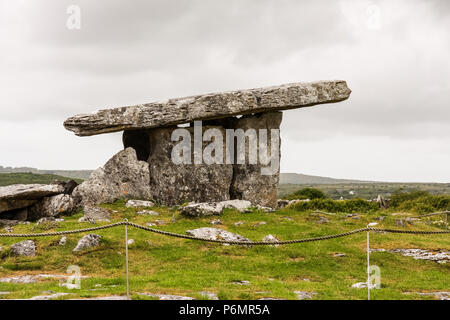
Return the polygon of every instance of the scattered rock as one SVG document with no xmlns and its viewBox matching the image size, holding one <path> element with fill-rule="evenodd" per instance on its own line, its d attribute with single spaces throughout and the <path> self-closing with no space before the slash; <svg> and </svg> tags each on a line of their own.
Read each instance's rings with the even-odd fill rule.
<svg viewBox="0 0 450 320">
<path fill-rule="evenodd" d="M 404 256 L 409 256 L 414 258 L 415 259 L 420 260 L 424 260 L 435 261 L 439 263 L 447 263 L 450 259 L 450 252 L 446 251 L 433 251 L 422 249 L 394 249 L 387 252 L 398 253 L 399 253 Z"/>
<path fill-rule="evenodd" d="M 34 283 L 38 281 L 38 280 L 47 279 L 67 279 L 71 275 L 45 274 L 38 274 L 36 275 L 30 275 L 16 276 L 4 278 L 0 278 L 0 284 L 1 282 L 8 283 L 14 283 L 21 284 Z M 81 276 L 81 278 L 87 278 L 87 276 Z"/>
<path fill-rule="evenodd" d="M 208 299 L 209 300 L 219 300 L 219 299 L 216 293 L 212 293 L 207 291 L 202 291 L 201 293 L 200 291 L 201 296 L 202 296 Z"/>
<path fill-rule="evenodd" d="M 134 244 L 135 242 L 135 240 L 133 239 L 128 239 L 127 244 L 130 245 Z"/>
<path fill-rule="evenodd" d="M 235 222 L 234 225 L 237 226 L 243 225 L 245 223 L 242 221 L 237 221 L 239 222 Z"/>
<path fill-rule="evenodd" d="M 61 237 L 61 238 L 58 243 L 58 245 L 63 246 L 67 243 L 67 238 L 68 237 L 65 236 Z"/>
<path fill-rule="evenodd" d="M 240 241 L 244 241 L 249 242 L 250 240 L 240 235 L 232 233 L 231 232 L 216 228 L 205 227 L 186 231 L 186 233 L 195 237 L 216 240 Z"/>
<path fill-rule="evenodd" d="M 36 254 L 36 246 L 34 241 L 32 240 L 24 240 L 11 246 L 11 253 L 16 256 L 35 256 Z"/>
<path fill-rule="evenodd" d="M 106 296 L 98 297 L 89 298 L 73 299 L 69 299 L 72 300 L 128 300 L 127 296 L 123 296 L 114 295 L 110 296 Z"/>
<path fill-rule="evenodd" d="M 51 217 L 42 217 L 44 218 L 40 218 L 36 223 L 36 225 L 41 225 L 47 223 L 55 223 L 56 226 L 57 224 L 57 222 L 55 218 Z"/>
<path fill-rule="evenodd" d="M 142 207 L 152 207 L 155 205 L 154 202 L 150 201 L 138 200 L 128 200 L 125 206 L 129 208 L 130 207 L 135 207 L 133 208 Z"/>
<path fill-rule="evenodd" d="M 73 190 L 72 197 L 83 205 L 95 206 L 101 203 L 111 203 L 119 199 L 128 198 L 151 199 L 150 186 L 149 187 L 150 176 L 148 163 L 137 159 L 136 151 L 132 147 L 124 149 L 112 157 L 103 167 L 96 170 L 91 174 L 90 178 L 82 183 Z"/>
<path fill-rule="evenodd" d="M 216 220 L 212 220 L 210 223 L 214 225 L 218 225 L 222 224 L 222 221 L 219 219 L 214 219 Z"/>
<path fill-rule="evenodd" d="M 159 213 L 154 211 L 148 210 L 141 210 L 136 213 L 139 215 L 145 215 L 158 216 L 159 214 Z"/>
<path fill-rule="evenodd" d="M 33 283 L 37 282 L 37 281 L 36 277 L 28 275 L 24 275 L 26 276 L 14 276 L 12 277 L 0 278 L 0 283 L 7 283 L 24 284 Z"/>
<path fill-rule="evenodd" d="M 395 223 L 394 221 L 395 226 L 402 227 L 406 227 L 406 223 L 404 219 L 395 219 Z"/>
<path fill-rule="evenodd" d="M 235 280 L 231 283 L 235 284 L 240 285 L 250 285 L 250 281 L 244 280 Z"/>
<path fill-rule="evenodd" d="M 10 294 L 10 292 L 0 291 L 0 295 L 6 295 Z"/>
<path fill-rule="evenodd" d="M 218 202 L 189 203 L 189 204 L 181 208 L 181 213 L 187 216 L 198 217 L 214 215 L 218 215 L 222 214 L 224 209 L 234 209 L 242 213 L 249 212 L 252 207 L 251 202 L 244 200 L 230 200 Z"/>
<path fill-rule="evenodd" d="M 3 229 L 8 233 L 13 233 L 13 227 L 11 226 L 7 226 Z"/>
<path fill-rule="evenodd" d="M 275 237 L 273 235 L 269 234 L 270 235 L 266 235 L 263 239 L 264 242 L 269 242 L 276 243 L 280 241 Z M 278 245 L 274 245 L 274 247 L 278 247 Z"/>
<path fill-rule="evenodd" d="M 29 299 L 26 300 L 50 300 L 58 298 L 64 296 L 69 295 L 69 293 L 53 293 L 55 294 L 44 295 L 36 296 Z"/>
<path fill-rule="evenodd" d="M 297 296 L 298 300 L 303 300 L 312 299 L 314 295 L 318 294 L 314 292 L 298 291 L 294 291 L 294 292 Z"/>
<path fill-rule="evenodd" d="M 347 255 L 344 253 L 333 253 L 333 255 L 332 253 L 333 257 L 344 257 Z"/>
<path fill-rule="evenodd" d="M 318 221 L 315 223 L 322 224 L 329 223 L 330 221 L 330 220 L 322 216 L 320 216 Z"/>
<path fill-rule="evenodd" d="M 267 223 L 263 221 L 259 222 L 258 222 L 252 225 L 254 227 L 263 226 L 261 225 L 266 225 Z"/>
<path fill-rule="evenodd" d="M 191 203 L 181 208 L 181 214 L 188 216 L 195 217 L 200 217 L 214 215 L 220 215 L 223 211 L 223 207 L 217 203 Z"/>
<path fill-rule="evenodd" d="M 19 224 L 20 221 L 16 220 L 2 219 L 0 219 L 0 227 L 9 226 L 13 226 Z"/>
<path fill-rule="evenodd" d="M 433 292 L 423 293 L 419 292 L 418 294 L 424 296 L 433 296 L 437 299 L 442 300 L 450 300 L 450 292 Z"/>
<path fill-rule="evenodd" d="M 286 216 L 282 218 L 286 220 L 289 221 L 295 221 L 290 217 Z"/>
<path fill-rule="evenodd" d="M 84 222 L 88 222 L 93 224 L 97 223 L 92 219 L 84 216 L 78 219 L 79 224 L 80 223 Z"/>
<path fill-rule="evenodd" d="M 78 242 L 77 246 L 73 249 L 73 252 L 78 252 L 88 248 L 95 247 L 99 245 L 102 237 L 100 235 L 94 234 L 89 234 L 84 236 L 78 241 Z"/>
<path fill-rule="evenodd" d="M 277 208 L 280 209 L 281 209 L 287 206 L 288 204 L 289 206 L 289 200 L 279 199 L 277 201 Z"/>
<path fill-rule="evenodd" d="M 143 293 L 138 293 L 136 294 L 141 295 L 148 296 L 157 298 L 160 300 L 194 300 L 194 298 L 190 297 L 174 295 L 162 294 Z"/>
<path fill-rule="evenodd" d="M 110 211 L 104 208 L 93 206 L 88 205 L 84 206 L 84 213 L 85 221 L 94 222 L 101 222 L 99 221 L 109 222 L 110 220 Z"/>
<path fill-rule="evenodd" d="M 354 284 L 350 287 L 359 289 L 366 288 L 367 288 L 367 282 L 359 282 Z"/>
</svg>

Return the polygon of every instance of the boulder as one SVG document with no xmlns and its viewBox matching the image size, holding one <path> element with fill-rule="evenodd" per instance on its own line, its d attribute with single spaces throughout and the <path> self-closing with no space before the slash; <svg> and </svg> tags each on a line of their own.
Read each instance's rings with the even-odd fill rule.
<svg viewBox="0 0 450 320">
<path fill-rule="evenodd" d="M 69 194 L 60 194 L 55 196 L 50 197 L 46 197 L 36 203 L 29 208 L 28 209 L 28 219 L 33 220 L 38 219 L 42 217 L 53 217 L 61 215 L 70 215 L 76 212 L 78 209 L 77 201 Z"/>
<path fill-rule="evenodd" d="M 224 209 L 226 208 L 238 210 L 240 212 L 248 212 L 252 206 L 251 202 L 244 200 L 229 200 L 218 202 L 189 203 L 189 204 L 181 208 L 181 213 L 184 215 L 194 217 L 200 217 L 205 216 L 218 215 L 222 214 Z"/>
<path fill-rule="evenodd" d="M 89 248 L 98 246 L 102 237 L 100 235 L 94 234 L 90 234 L 83 236 L 78 242 L 76 246 L 73 250 L 73 252 L 78 252 Z"/>
<path fill-rule="evenodd" d="M 351 91 L 347 86 L 346 82 L 341 80 L 334 81 L 322 81 L 307 83 L 294 83 L 271 87 L 201 95 L 174 99 L 163 102 L 157 102 L 97 111 L 93 113 L 76 115 L 67 119 L 64 123 L 65 128 L 80 136 L 85 136 L 125 130 L 142 129 L 171 126 L 191 122 L 195 120 L 204 120 L 229 117 L 239 115 L 290 109 L 305 107 L 326 103 L 332 103 L 346 100 L 350 95 Z"/>
<path fill-rule="evenodd" d="M 222 206 L 218 203 L 191 203 L 181 208 L 181 214 L 192 217 L 201 217 L 205 216 L 218 215 L 222 214 L 223 210 L 223 206 Z"/>
<path fill-rule="evenodd" d="M 23 184 L 18 184 L 2 187 L 0 187 L 0 213 L 2 212 L 28 207 L 35 203 L 40 199 L 44 197 L 60 194 L 64 192 L 64 188 L 62 186 L 54 184 L 49 185 L 41 184 L 31 184 L 27 185 Z"/>
<path fill-rule="evenodd" d="M 110 220 L 110 211 L 104 208 L 93 206 L 88 205 L 84 206 L 84 217 L 86 221 L 92 222 L 96 222 L 100 221 L 109 222 Z"/>
<path fill-rule="evenodd" d="M 32 240 L 24 240 L 11 246 L 11 251 L 12 255 L 19 256 L 35 256 L 36 254 L 36 246 L 34 241 Z"/>
<path fill-rule="evenodd" d="M 208 227 L 202 227 L 204 228 L 199 228 L 191 230 L 187 230 L 186 233 L 190 235 L 195 237 L 216 240 L 240 241 L 244 241 L 248 242 L 250 241 L 249 239 L 237 234 L 235 234 L 231 232 L 216 228 Z"/>
<path fill-rule="evenodd" d="M 246 200 L 233 199 L 233 200 L 222 201 L 218 204 L 224 209 L 226 208 L 230 209 L 234 209 L 242 213 L 247 212 L 253 207 L 251 202 Z"/>
<path fill-rule="evenodd" d="M 151 198 L 149 182 L 150 180 L 148 164 L 146 162 L 138 160 L 134 149 L 130 147 L 123 150 L 112 157 L 103 167 L 96 170 L 91 174 L 90 178 L 75 188 L 72 194 L 73 197 L 83 205 L 89 205 L 94 206 L 101 203 L 111 203 L 119 199 L 126 198 L 134 198 L 149 199 Z"/>
</svg>

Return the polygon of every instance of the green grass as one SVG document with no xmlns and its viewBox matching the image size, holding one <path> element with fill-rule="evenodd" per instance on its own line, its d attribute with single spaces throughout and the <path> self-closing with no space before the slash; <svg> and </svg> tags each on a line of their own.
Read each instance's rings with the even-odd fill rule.
<svg viewBox="0 0 450 320">
<path fill-rule="evenodd" d="M 46 174 L 24 173 L 0 173 L 0 186 L 6 186 L 16 184 L 47 184 L 51 183 L 55 180 L 63 181 L 67 181 L 72 180 L 72 178 L 65 177 L 57 175 L 51 174 Z M 78 183 L 80 183 L 84 180 L 80 179 L 74 179 Z"/>
<path fill-rule="evenodd" d="M 415 190 L 426 191 L 432 194 L 443 194 L 450 195 L 450 183 L 399 183 L 377 182 L 371 182 L 369 183 L 351 183 L 329 184 L 280 184 L 278 190 L 278 195 L 280 198 L 288 195 L 300 189 L 309 187 L 312 188 L 316 188 L 324 192 L 327 197 L 334 199 L 340 199 L 341 195 L 345 199 L 359 198 L 368 199 L 376 199 L 379 194 L 389 198 L 391 194 L 399 190 L 406 192 L 414 191 Z M 351 190 L 355 194 L 349 194 Z"/>
<path fill-rule="evenodd" d="M 221 299 L 256 299 L 265 297 L 296 299 L 295 290 L 317 292 L 313 299 L 366 299 L 367 290 L 350 288 L 353 283 L 365 281 L 366 271 L 365 233 L 332 240 L 275 247 L 267 246 L 242 247 L 222 245 L 168 237 L 128 227 L 129 238 L 133 238 L 136 242 L 129 247 L 130 288 L 134 299 L 151 299 L 137 294 L 141 292 L 185 295 L 200 298 L 200 291 L 216 292 Z M 68 235 L 67 245 L 63 247 L 54 244 L 60 239 L 56 237 L 37 238 L 37 257 L 13 257 L 9 255 L 9 246 L 24 239 L 0 238 L 0 245 L 4 248 L 0 255 L 0 277 L 29 274 L 65 274 L 69 265 L 78 265 L 87 279 L 81 279 L 81 290 L 70 290 L 58 286 L 58 280 L 50 279 L 30 284 L 18 284 L 0 283 L 0 291 L 12 292 L 0 298 L 28 298 L 40 294 L 46 290 L 72 293 L 60 299 L 102 296 L 125 293 L 125 261 L 124 226 L 94 232 L 104 237 L 99 247 L 75 254 L 71 252 L 83 234 Z M 252 240 L 261 240 L 266 234 L 272 234 L 282 240 L 311 237 L 342 232 L 363 227 L 381 216 L 387 216 L 378 226 L 394 228 L 394 220 L 399 217 L 382 211 L 362 215 L 359 220 L 346 217 L 345 213 L 325 216 L 331 221 L 326 224 L 317 224 L 318 216 L 306 211 L 283 209 L 273 213 L 254 212 L 245 214 L 228 209 L 220 218 L 223 224 L 218 227 L 240 234 Z M 372 291 L 372 299 L 433 299 L 428 297 L 403 293 L 413 292 L 450 291 L 450 265 L 414 259 L 391 253 L 376 252 L 371 255 L 371 262 L 381 268 L 381 289 Z M 125 218 L 142 225 L 158 219 L 168 223 L 156 228 L 185 234 L 186 230 L 201 227 L 216 227 L 209 223 L 218 217 L 199 218 L 195 219 L 182 217 L 179 212 L 165 207 L 152 208 L 161 214 L 157 217 L 136 215 L 136 208 L 125 208 L 123 200 L 103 207 L 118 211 L 113 215 L 113 221 L 121 221 Z M 450 250 L 450 241 L 448 234 L 427 236 L 398 234 L 371 234 L 371 244 L 372 248 L 417 248 Z M 93 226 L 88 223 L 77 223 L 82 213 L 69 217 L 56 228 L 50 230 L 68 230 Z M 405 230 L 440 230 L 430 224 L 417 222 Z M 14 227 L 14 233 L 31 232 L 33 225 L 18 225 Z M 243 286 L 233 284 L 233 280 L 249 280 L 251 285 Z M 333 257 L 336 252 L 347 254 L 343 257 Z M 254 226 L 259 221 L 265 221 L 266 225 Z M 432 222 L 438 216 L 423 219 Z M 236 221 L 244 221 L 243 225 L 235 226 Z M 172 223 L 172 216 L 177 220 Z"/>
</svg>

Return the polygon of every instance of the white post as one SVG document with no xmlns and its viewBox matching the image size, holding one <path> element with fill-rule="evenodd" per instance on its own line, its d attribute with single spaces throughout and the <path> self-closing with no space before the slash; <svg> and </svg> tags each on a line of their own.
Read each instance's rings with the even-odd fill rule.
<svg viewBox="0 0 450 320">
<path fill-rule="evenodd" d="M 369 237 L 370 232 L 368 229 L 367 234 L 367 242 L 366 240 L 367 246 L 367 282 L 368 296 L 368 300 L 370 300 L 370 254 Z"/>
<path fill-rule="evenodd" d="M 126 284 L 127 300 L 130 300 L 129 287 L 129 279 L 128 262 L 128 243 L 127 228 L 127 224 L 125 224 L 125 241 L 126 265 Z M 126 222 L 129 220 L 125 219 L 125 223 Z"/>
</svg>

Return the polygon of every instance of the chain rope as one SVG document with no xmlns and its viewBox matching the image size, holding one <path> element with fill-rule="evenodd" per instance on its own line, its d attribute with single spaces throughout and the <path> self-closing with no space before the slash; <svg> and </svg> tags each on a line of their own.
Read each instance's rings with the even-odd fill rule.
<svg viewBox="0 0 450 320">
<path fill-rule="evenodd" d="M 332 239 L 349 236 L 355 234 L 363 232 L 393 233 L 408 234 L 430 235 L 435 234 L 449 234 L 450 230 L 442 231 L 413 231 L 403 230 L 387 229 L 367 227 L 346 232 L 316 237 L 290 240 L 273 242 L 261 241 L 247 241 L 237 240 L 215 239 L 211 239 L 198 237 L 160 230 L 143 226 L 138 224 L 126 221 L 124 221 L 96 227 L 63 231 L 40 233 L 26 233 L 22 234 L 6 233 L 0 233 L 0 237 L 8 237 L 13 238 L 17 237 L 28 238 L 65 235 L 70 234 L 83 233 L 111 228 L 119 226 L 125 225 L 146 231 L 171 237 L 208 242 L 235 245 L 243 245 L 247 246 L 260 245 L 283 245 L 318 241 Z"/>
</svg>

